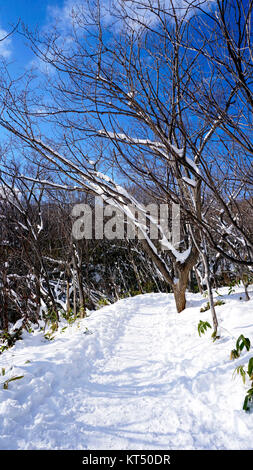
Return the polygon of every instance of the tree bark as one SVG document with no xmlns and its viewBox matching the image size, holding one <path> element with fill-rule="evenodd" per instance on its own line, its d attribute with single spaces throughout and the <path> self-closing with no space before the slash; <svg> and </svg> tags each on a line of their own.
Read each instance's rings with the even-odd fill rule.
<svg viewBox="0 0 253 470">
<path fill-rule="evenodd" d="M 205 268 L 206 280 L 208 294 L 208 298 L 212 317 L 214 332 L 213 331 L 214 336 L 216 335 L 218 326 L 218 321 L 215 309 L 213 295 L 210 278 L 210 270 L 206 252 L 202 252 L 202 257 Z"/>
<path fill-rule="evenodd" d="M 196 268 L 194 268 L 194 271 L 196 278 L 198 286 L 198 287 L 200 294 L 203 294 L 203 289 L 201 283 L 200 277 Z"/>
<path fill-rule="evenodd" d="M 178 262 L 174 262 L 174 270 L 177 274 L 177 281 L 174 280 L 167 269 L 166 264 L 149 246 L 147 242 L 142 240 L 144 249 L 151 258 L 158 268 L 163 275 L 168 284 L 172 287 L 176 304 L 177 312 L 180 313 L 185 309 L 186 305 L 186 297 L 185 295 L 188 283 L 189 273 L 196 263 L 199 255 L 198 251 L 195 245 L 193 244 L 190 254 L 184 263 Z"/>
<path fill-rule="evenodd" d="M 250 297 L 248 291 L 249 282 L 247 274 L 243 274 L 242 277 L 242 282 L 244 286 L 246 301 L 249 301 L 250 299 Z"/>
<path fill-rule="evenodd" d="M 177 283 L 173 285 L 173 290 L 176 306 L 178 314 L 179 313 L 181 313 L 186 307 L 186 298 L 185 294 L 187 286 L 183 281 L 178 280 L 178 282 Z"/>
</svg>

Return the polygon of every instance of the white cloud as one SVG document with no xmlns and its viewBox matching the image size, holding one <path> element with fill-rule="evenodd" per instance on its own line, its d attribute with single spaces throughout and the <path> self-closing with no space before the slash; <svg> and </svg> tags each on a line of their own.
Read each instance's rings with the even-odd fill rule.
<svg viewBox="0 0 253 470">
<path fill-rule="evenodd" d="M 48 18 L 48 23 L 55 23 L 56 21 L 58 27 L 62 32 L 66 34 L 72 31 L 72 27 L 73 23 L 77 19 L 79 14 L 84 12 L 85 8 L 84 9 L 85 2 L 78 0 L 65 0 L 62 7 L 56 6 L 47 6 Z M 47 24 L 46 27 L 49 25 Z"/>
<path fill-rule="evenodd" d="M 101 18 L 105 26 L 113 25 L 116 31 L 124 28 L 128 26 L 132 29 L 137 29 L 146 24 L 154 27 L 159 22 L 157 13 L 161 7 L 166 15 L 168 20 L 173 22 L 174 11 L 178 18 L 189 18 L 196 10 L 199 5 L 203 8 L 208 8 L 213 4 L 214 0 L 126 0 L 100 0 L 100 10 Z M 72 35 L 72 25 L 75 23 L 76 33 L 78 33 L 79 18 L 84 14 L 95 13 L 96 6 L 94 1 L 94 11 L 92 11 L 92 2 L 86 2 L 82 0 L 64 0 L 62 7 L 54 6 L 48 6 L 48 23 L 56 21 L 58 28 L 64 36 Z"/>
<path fill-rule="evenodd" d="M 11 44 L 12 46 L 12 41 L 10 36 L 8 36 L 8 32 L 2 28 L 0 28 L 0 57 L 7 58 L 9 58 L 11 55 L 12 51 Z"/>
<path fill-rule="evenodd" d="M 134 30 L 138 29 L 143 25 L 148 25 L 151 27 L 155 27 L 162 20 L 164 14 L 167 21 L 174 22 L 175 17 L 187 20 L 195 13 L 197 12 L 200 5 L 202 9 L 208 9 L 215 0 L 136 0 L 101 0 L 101 4 L 104 10 L 107 11 L 107 20 L 110 15 L 112 19 L 118 12 L 120 17 L 124 18 L 121 22 L 121 27 L 124 28 L 127 26 Z M 118 27 L 120 27 L 120 22 L 118 22 Z M 161 16 L 159 12 L 163 12 Z"/>
<path fill-rule="evenodd" d="M 39 72 L 44 75 L 49 76 L 53 76 L 51 75 L 55 74 L 55 68 L 48 62 L 44 60 L 38 56 L 38 57 L 33 58 L 28 64 L 27 67 L 29 69 L 31 68 Z"/>
</svg>

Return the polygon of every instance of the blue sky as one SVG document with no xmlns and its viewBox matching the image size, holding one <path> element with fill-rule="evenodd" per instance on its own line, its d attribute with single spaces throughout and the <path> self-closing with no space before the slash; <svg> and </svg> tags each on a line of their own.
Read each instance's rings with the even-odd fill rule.
<svg viewBox="0 0 253 470">
<path fill-rule="evenodd" d="M 64 4 L 64 0 L 0 0 L 0 37 L 3 37 L 4 32 L 9 32 L 13 25 L 17 24 L 19 19 L 32 29 L 46 25 L 50 18 L 52 10 L 56 8 L 62 8 Z M 19 72 L 32 61 L 32 54 L 27 46 L 26 48 L 23 37 L 16 33 L 8 40 L 0 43 L 0 55 L 12 62 L 12 70 Z"/>
<path fill-rule="evenodd" d="M 78 0 L 0 0 L 0 39 L 8 32 L 10 32 L 13 26 L 17 24 L 19 20 L 29 27 L 30 30 L 34 30 L 37 26 L 39 30 L 47 27 L 54 17 L 60 18 L 60 25 L 65 34 L 70 24 L 70 19 L 69 15 L 72 7 Z M 9 70 L 14 74 L 20 75 L 24 70 L 24 68 L 29 66 L 34 57 L 29 48 L 25 45 L 25 41 L 23 37 L 16 32 L 11 37 L 0 43 L 0 58 L 4 57 L 13 64 Z M 105 4 L 104 17 L 104 21 L 110 17 L 110 0 L 103 0 L 102 5 Z M 175 4 L 178 4 L 183 12 L 182 5 L 188 0 L 174 0 Z M 170 5 L 170 0 L 163 0 L 166 2 Z M 153 0 L 154 3 L 159 0 Z M 131 15 L 133 14 L 131 9 Z"/>
</svg>

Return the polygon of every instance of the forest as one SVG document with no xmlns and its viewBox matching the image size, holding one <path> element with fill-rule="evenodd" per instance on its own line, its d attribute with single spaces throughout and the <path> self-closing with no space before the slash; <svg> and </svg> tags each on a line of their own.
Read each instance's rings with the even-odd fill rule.
<svg viewBox="0 0 253 470">
<path fill-rule="evenodd" d="M 253 95 L 252 0 L 66 0 L 51 7 L 47 23 L 36 27 L 20 18 L 5 30 L 0 30 L 0 271 L 0 354 L 4 355 L 21 337 L 39 328 L 45 333 L 50 326 L 47 340 L 60 330 L 63 321 L 74 322 L 89 319 L 91 313 L 134 297 L 133 304 L 137 309 L 140 295 L 147 294 L 164 309 L 165 299 L 156 295 L 170 294 L 168 305 L 177 312 L 179 322 L 186 318 L 195 293 L 207 300 L 205 323 L 199 323 L 199 336 L 210 326 L 214 342 L 222 337 L 218 312 L 223 302 L 216 293 L 226 287 L 230 295 L 239 286 L 243 311 L 251 303 L 253 278 L 253 159 L 252 128 Z M 29 49 L 30 62 L 21 68 L 15 67 L 8 53 L 1 53 L 14 40 Z M 247 339 L 237 347 L 249 347 Z M 240 315 L 236 328 L 240 329 Z"/>
<path fill-rule="evenodd" d="M 16 30 L 26 39 L 37 61 L 36 66 L 19 77 L 12 77 L 6 60 L 2 61 L 0 126 L 2 130 L 1 158 L 1 322 L 3 330 L 8 330 L 8 321 L 20 318 L 35 321 L 51 312 L 58 317 L 60 311 L 85 315 L 85 309 L 138 292 L 173 291 L 178 312 L 185 310 L 185 289 L 208 291 L 215 330 L 217 321 L 212 298 L 212 287 L 242 280 L 248 298 L 247 288 L 252 279 L 252 230 L 253 226 L 252 205 L 252 83 L 251 2 L 235 1 L 212 1 L 208 7 L 199 1 L 184 2 L 184 7 L 179 8 L 176 2 L 152 2 L 144 1 L 118 2 L 109 11 L 104 2 L 83 2 L 71 11 L 65 39 L 60 19 L 44 31 L 32 31 L 21 22 L 9 34 L 15 34 Z M 72 231 L 74 206 L 83 202 L 93 205 L 95 195 L 124 214 L 128 203 L 137 209 L 141 207 L 145 217 L 150 218 L 144 205 L 151 204 L 178 204 L 180 208 L 180 242 L 176 252 L 188 251 L 183 263 L 175 254 L 164 233 L 160 233 L 155 243 L 151 243 L 148 223 L 141 236 L 131 241 L 124 235 L 121 240 L 96 240 L 75 240 Z M 132 224 L 138 228 L 138 217 L 133 216 Z"/>
</svg>

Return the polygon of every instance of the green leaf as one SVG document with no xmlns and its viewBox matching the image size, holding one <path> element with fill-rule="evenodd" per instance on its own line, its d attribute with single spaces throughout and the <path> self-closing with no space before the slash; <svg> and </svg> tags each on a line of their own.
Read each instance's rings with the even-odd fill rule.
<svg viewBox="0 0 253 470">
<path fill-rule="evenodd" d="M 236 348 L 238 352 L 240 350 L 241 351 L 243 347 L 243 343 L 242 341 L 243 335 L 240 335 L 237 340 L 236 343 Z"/>
<path fill-rule="evenodd" d="M 250 411 L 250 406 L 248 406 L 252 404 L 253 394 L 253 388 L 252 388 L 248 390 L 244 400 L 243 409 L 246 411 Z"/>
<path fill-rule="evenodd" d="M 243 405 L 243 410 L 245 411 L 249 411 L 248 402 L 248 397 L 246 394 Z"/>
<path fill-rule="evenodd" d="M 206 332 L 207 328 L 211 328 L 211 326 L 208 322 L 204 322 L 201 320 L 200 319 L 198 326 L 198 330 L 199 336 L 200 336 Z"/>
<path fill-rule="evenodd" d="M 244 335 L 240 335 L 238 339 L 237 338 L 236 347 L 237 351 L 242 351 L 244 347 L 249 351 L 250 347 L 250 342 L 249 338 L 245 338 Z"/>
<path fill-rule="evenodd" d="M 234 349 L 235 350 L 232 350 L 230 354 L 230 358 L 231 360 L 236 359 L 240 357 L 240 352 L 238 350 Z"/>
<path fill-rule="evenodd" d="M 251 358 L 250 359 L 248 365 L 248 375 L 251 377 L 253 373 L 253 357 Z"/>
<path fill-rule="evenodd" d="M 233 376 L 233 378 L 236 372 L 239 375 L 241 375 L 244 385 L 246 381 L 246 373 L 244 369 L 244 367 L 245 366 L 242 365 L 238 366 L 234 371 Z"/>
<path fill-rule="evenodd" d="M 249 338 L 247 338 L 243 337 L 243 345 L 247 350 L 248 352 L 250 348 L 250 342 Z"/>
</svg>

